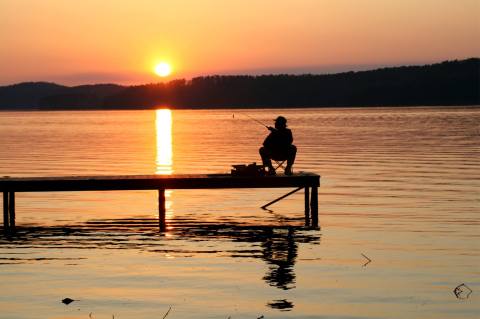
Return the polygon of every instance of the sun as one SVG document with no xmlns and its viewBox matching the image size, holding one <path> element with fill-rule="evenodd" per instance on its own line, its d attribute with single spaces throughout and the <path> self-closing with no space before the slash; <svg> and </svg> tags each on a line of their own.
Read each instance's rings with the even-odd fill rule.
<svg viewBox="0 0 480 319">
<path fill-rule="evenodd" d="M 172 71 L 171 65 L 165 62 L 160 62 L 162 63 L 159 63 L 155 66 L 154 71 L 158 76 L 162 77 L 166 77 L 170 75 Z"/>
</svg>

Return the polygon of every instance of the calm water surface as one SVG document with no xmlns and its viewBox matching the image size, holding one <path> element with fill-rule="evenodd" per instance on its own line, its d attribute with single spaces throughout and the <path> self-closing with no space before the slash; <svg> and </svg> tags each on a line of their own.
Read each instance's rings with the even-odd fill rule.
<svg viewBox="0 0 480 319">
<path fill-rule="evenodd" d="M 298 193 L 272 206 L 272 212 L 258 208 L 285 193 L 288 189 L 232 190 L 182 190 L 166 191 L 168 232 L 160 234 L 157 228 L 157 193 L 152 191 L 37 193 L 17 194 L 17 214 L 18 236 L 0 237 L 0 318 L 162 318 L 171 307 L 168 318 L 338 318 L 478 318 L 480 311 L 480 125 L 480 108 L 455 109 L 445 108 L 368 108 L 344 109 L 161 111 L 0 112 L 0 176 L 47 176 L 66 175 L 208 173 L 229 172 L 231 164 L 260 162 L 257 152 L 268 130 L 248 118 L 245 113 L 269 125 L 280 114 L 288 118 L 299 152 L 294 170 L 315 172 L 323 176 L 319 194 L 321 230 L 303 229 L 303 193 Z M 466 283 L 473 293 L 454 295 L 454 287 Z M 60 302 L 65 296 L 77 300 L 67 306 Z"/>
</svg>

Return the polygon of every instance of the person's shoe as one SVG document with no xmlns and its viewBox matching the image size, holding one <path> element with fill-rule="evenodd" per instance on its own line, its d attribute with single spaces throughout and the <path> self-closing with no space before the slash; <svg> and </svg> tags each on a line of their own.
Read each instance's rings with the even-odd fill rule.
<svg viewBox="0 0 480 319">
<path fill-rule="evenodd" d="M 291 166 L 287 166 L 285 169 L 285 175 L 291 175 L 293 174 L 292 169 L 292 167 Z"/>
</svg>

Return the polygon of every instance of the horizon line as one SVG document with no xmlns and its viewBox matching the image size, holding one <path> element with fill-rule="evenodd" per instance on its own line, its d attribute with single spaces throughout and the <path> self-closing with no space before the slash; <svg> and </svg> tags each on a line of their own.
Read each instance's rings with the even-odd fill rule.
<svg viewBox="0 0 480 319">
<path fill-rule="evenodd" d="M 296 76 L 313 75 L 317 76 L 350 73 L 366 72 L 392 68 L 405 67 L 409 67 L 428 66 L 436 64 L 440 64 L 445 62 L 462 61 L 473 59 L 480 59 L 480 57 L 472 57 L 448 59 L 436 62 L 431 62 L 427 63 L 423 62 L 408 64 L 390 64 L 386 65 L 378 64 L 348 65 L 341 65 L 302 67 L 293 67 L 285 69 L 285 71 L 276 71 L 269 72 L 270 68 L 262 68 L 255 70 L 245 71 L 250 73 L 240 73 L 244 71 L 227 71 L 209 74 L 205 74 L 188 77 L 181 77 L 149 82 L 147 81 L 141 83 L 129 84 L 122 84 L 112 81 L 83 83 L 75 84 L 63 84 L 59 81 L 55 80 L 28 80 L 11 83 L 0 83 L 0 87 L 5 87 L 31 83 L 44 83 L 53 84 L 65 87 L 73 87 L 97 85 L 113 85 L 125 87 L 131 87 L 163 83 L 166 84 L 175 81 L 183 80 L 190 81 L 196 78 L 223 76 L 248 76 L 252 77 L 271 76 L 285 75 L 290 76 Z M 349 69 L 340 70 L 335 71 L 335 67 L 352 67 Z M 96 73 L 105 76 L 114 74 L 102 73 Z M 71 78 L 76 75 L 67 75 L 63 78 Z M 324 68 L 323 73 L 319 72 L 320 68 Z M 330 71 L 326 70 L 329 68 L 333 69 Z M 291 72 L 286 71 L 291 69 Z M 77 73 L 77 76 L 82 75 Z M 316 67 L 317 72 L 314 71 Z M 95 73 L 89 73 L 92 75 Z"/>
</svg>

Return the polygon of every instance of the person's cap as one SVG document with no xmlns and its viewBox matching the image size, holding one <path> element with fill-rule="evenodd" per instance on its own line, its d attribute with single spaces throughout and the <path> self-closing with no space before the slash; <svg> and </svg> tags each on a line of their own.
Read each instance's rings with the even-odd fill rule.
<svg viewBox="0 0 480 319">
<path fill-rule="evenodd" d="M 282 116 L 278 116 L 274 121 L 276 122 L 274 123 L 281 123 L 286 124 L 287 120 L 286 118 Z"/>
</svg>

